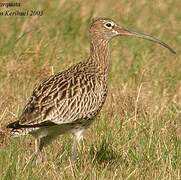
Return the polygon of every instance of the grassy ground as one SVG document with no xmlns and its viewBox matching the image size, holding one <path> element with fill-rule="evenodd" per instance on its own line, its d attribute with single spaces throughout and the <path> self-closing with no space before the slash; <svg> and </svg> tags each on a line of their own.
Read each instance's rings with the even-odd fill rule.
<svg viewBox="0 0 181 180">
<path fill-rule="evenodd" d="M 61 137 L 51 145 L 46 148 L 47 162 L 39 166 L 32 165 L 29 160 L 34 148 L 33 139 L 29 137 L 23 137 L 1 142 L 0 157 L 0 179 L 6 180 L 13 179 L 29 179 L 33 180 L 46 179 L 89 179 L 93 180 L 112 179 L 170 179 L 177 180 L 181 179 L 181 78 L 181 11 L 181 5 L 180 0 L 158 0 L 148 1 L 144 0 L 134 1 L 124 0 L 120 1 L 114 0 L 100 0 L 91 2 L 87 0 L 51 1 L 23 1 L 21 9 L 43 9 L 45 14 L 41 17 L 0 17 L 0 122 L 1 128 L 15 118 L 21 111 L 35 84 L 52 73 L 58 72 L 88 56 L 89 44 L 87 31 L 91 18 L 97 16 L 104 16 L 112 18 L 126 27 L 156 36 L 172 46 L 177 52 L 177 56 L 172 55 L 169 51 L 157 45 L 143 40 L 128 38 L 119 38 L 111 43 L 112 55 L 112 62 L 109 81 L 109 94 L 104 107 L 91 128 L 86 132 L 84 141 L 79 151 L 79 158 L 76 165 L 72 165 L 69 159 L 71 143 L 70 136 L 66 135 Z"/>
</svg>

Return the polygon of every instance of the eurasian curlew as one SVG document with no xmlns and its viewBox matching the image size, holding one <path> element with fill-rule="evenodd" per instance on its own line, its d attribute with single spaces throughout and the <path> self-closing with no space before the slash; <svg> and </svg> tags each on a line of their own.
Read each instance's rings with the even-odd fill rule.
<svg viewBox="0 0 181 180">
<path fill-rule="evenodd" d="M 148 35 L 131 31 L 128 30 L 120 26 L 112 20 L 108 18 L 98 18 L 93 20 L 89 30 L 90 40 L 90 55 L 86 60 L 75 65 L 62 72 L 51 76 L 43 81 L 37 86 L 35 88 L 29 100 L 25 106 L 18 120 L 8 125 L 7 128 L 11 128 L 11 135 L 16 136 L 30 134 L 35 137 L 35 153 L 39 160 L 42 161 L 42 149 L 49 143 L 59 135 L 69 132 L 74 135 L 74 139 L 72 147 L 72 160 L 76 159 L 76 153 L 77 145 L 82 137 L 85 130 L 89 127 L 104 104 L 107 94 L 107 81 L 109 69 L 110 56 L 109 51 L 109 42 L 113 37 L 120 36 L 133 36 L 155 42 L 165 47 L 175 54 L 175 51 L 169 46 L 160 40 Z"/>
</svg>

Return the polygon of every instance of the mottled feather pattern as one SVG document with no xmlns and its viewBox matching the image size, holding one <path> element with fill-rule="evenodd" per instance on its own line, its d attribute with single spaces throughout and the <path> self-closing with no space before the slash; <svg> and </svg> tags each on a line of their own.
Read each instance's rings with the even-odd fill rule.
<svg viewBox="0 0 181 180">
<path fill-rule="evenodd" d="M 30 99 L 24 109 L 20 118 L 20 125 L 33 125 L 40 124 L 47 121 L 51 120 L 51 122 L 58 124 L 67 123 L 71 123 L 87 119 L 91 119 L 93 115 L 97 113 L 105 100 L 106 96 L 107 89 L 98 75 L 99 74 L 95 74 L 96 68 L 94 64 L 88 67 L 87 63 L 80 63 L 63 72 L 52 76 L 45 80 L 39 85 L 35 88 Z"/>
</svg>

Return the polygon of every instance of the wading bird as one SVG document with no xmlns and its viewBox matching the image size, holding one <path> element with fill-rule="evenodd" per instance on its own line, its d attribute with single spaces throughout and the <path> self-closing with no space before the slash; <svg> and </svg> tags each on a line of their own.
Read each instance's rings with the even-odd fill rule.
<svg viewBox="0 0 181 180">
<path fill-rule="evenodd" d="M 71 159 L 75 161 L 76 157 L 77 145 L 83 136 L 83 132 L 90 126 L 101 109 L 106 99 L 107 93 L 107 82 L 109 71 L 110 56 L 109 45 L 110 40 L 115 37 L 132 36 L 148 40 L 159 44 L 168 49 L 175 54 L 175 51 L 168 45 L 158 39 L 148 35 L 131 31 L 119 25 L 109 18 L 97 18 L 91 23 L 89 31 L 90 41 L 90 54 L 88 58 L 64 71 L 49 77 L 36 86 L 29 100 L 23 110 L 17 121 L 11 123 L 6 127 L 11 129 L 10 134 L 13 136 L 17 136 L 31 134 L 35 139 L 35 152 L 38 162 L 43 160 L 42 151 L 43 147 L 50 143 L 54 139 L 58 136 L 65 133 L 72 133 L 74 138 L 73 142 Z"/>
</svg>

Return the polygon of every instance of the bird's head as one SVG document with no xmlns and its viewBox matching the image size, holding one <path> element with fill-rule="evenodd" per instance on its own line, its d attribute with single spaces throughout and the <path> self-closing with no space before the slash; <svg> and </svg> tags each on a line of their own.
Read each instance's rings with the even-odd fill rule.
<svg viewBox="0 0 181 180">
<path fill-rule="evenodd" d="M 136 33 L 138 32 L 131 31 L 121 26 L 120 26 L 112 20 L 108 18 L 97 18 L 95 19 L 94 19 L 90 27 L 90 36 L 94 38 L 96 40 L 100 39 L 109 41 L 110 40 L 114 37 L 119 36 L 131 36 L 140 38 L 148 40 L 159 44 L 168 49 L 173 53 L 176 54 L 176 53 L 170 46 L 156 38 L 152 37 L 152 36 L 141 33 Z"/>
</svg>

